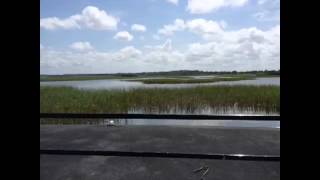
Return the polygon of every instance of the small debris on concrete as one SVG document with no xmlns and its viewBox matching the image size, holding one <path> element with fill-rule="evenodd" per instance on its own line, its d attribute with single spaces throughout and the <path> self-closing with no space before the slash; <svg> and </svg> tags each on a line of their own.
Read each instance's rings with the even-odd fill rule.
<svg viewBox="0 0 320 180">
<path fill-rule="evenodd" d="M 206 175 L 207 175 L 209 171 L 209 167 L 207 166 L 202 166 L 199 168 L 192 171 L 195 173 L 197 173 L 201 171 L 204 171 L 202 175 L 201 176 L 201 180 L 203 180 Z"/>
</svg>

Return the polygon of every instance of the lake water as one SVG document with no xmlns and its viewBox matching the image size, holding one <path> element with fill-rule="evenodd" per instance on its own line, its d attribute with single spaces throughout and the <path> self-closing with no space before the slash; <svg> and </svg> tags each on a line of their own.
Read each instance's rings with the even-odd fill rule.
<svg viewBox="0 0 320 180">
<path fill-rule="evenodd" d="M 80 89 L 97 90 L 103 89 L 106 90 L 119 89 L 123 89 L 127 90 L 135 88 L 184 88 L 200 86 L 224 85 L 258 85 L 256 86 L 263 85 L 275 85 L 280 86 L 280 77 L 273 77 L 271 78 L 259 78 L 252 80 L 230 81 L 224 81 L 212 83 L 206 83 L 184 84 L 144 84 L 141 82 L 137 82 L 121 80 L 99 80 L 77 81 L 62 81 L 44 82 L 40 82 L 41 87 L 42 86 L 59 86 L 72 87 Z M 197 78 L 202 78 L 201 76 Z"/>
<path fill-rule="evenodd" d="M 261 128 L 280 128 L 280 121 L 248 121 L 226 120 L 149 120 L 139 119 L 131 120 L 133 119 L 130 119 L 126 120 L 114 120 L 114 124 L 119 125 L 149 125 L 170 126 L 208 126 L 229 127 L 242 127 Z M 111 122 L 108 120 L 103 123 L 103 124 L 107 124 Z"/>
<path fill-rule="evenodd" d="M 147 119 L 149 120 L 143 119 L 90 119 L 92 120 L 84 119 L 64 120 L 58 119 L 56 120 L 40 119 L 40 124 L 60 124 L 67 125 L 65 124 L 72 125 L 78 124 L 95 125 L 112 125 L 120 126 L 135 125 L 142 126 L 146 125 L 155 126 L 204 126 L 227 127 L 232 127 L 255 128 L 273 128 L 280 129 L 280 121 L 249 121 L 241 120 L 243 121 L 235 120 L 157 120 Z"/>
</svg>

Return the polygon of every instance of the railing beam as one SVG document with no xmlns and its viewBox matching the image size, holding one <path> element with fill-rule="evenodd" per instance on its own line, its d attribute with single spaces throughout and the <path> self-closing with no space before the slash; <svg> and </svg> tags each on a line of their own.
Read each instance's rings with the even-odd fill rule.
<svg viewBox="0 0 320 180">
<path fill-rule="evenodd" d="M 166 114 L 117 114 L 95 113 L 44 113 L 40 113 L 40 118 L 69 119 L 124 119 L 163 119 L 186 120 L 251 120 L 255 121 L 259 120 L 264 121 L 280 121 L 280 116 L 276 116 L 254 115 L 188 115 Z"/>
<path fill-rule="evenodd" d="M 181 153 L 159 152 L 137 152 L 115 151 L 96 151 L 90 150 L 92 151 L 86 150 L 69 150 L 49 149 L 40 149 L 40 154 L 45 155 L 69 155 L 102 156 L 112 156 L 135 157 L 146 157 L 169 158 L 179 158 L 200 159 L 204 159 L 227 160 L 231 160 L 254 161 L 275 161 L 279 162 L 280 160 L 280 156 L 274 155 L 259 155 L 237 154 L 199 154 Z"/>
</svg>

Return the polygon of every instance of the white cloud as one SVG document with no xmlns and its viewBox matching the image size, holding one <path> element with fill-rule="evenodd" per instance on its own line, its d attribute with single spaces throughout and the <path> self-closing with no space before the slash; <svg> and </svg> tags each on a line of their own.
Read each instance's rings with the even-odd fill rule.
<svg viewBox="0 0 320 180">
<path fill-rule="evenodd" d="M 134 37 L 128 32 L 126 31 L 120 31 L 122 32 L 118 32 L 114 37 L 114 39 L 124 41 L 129 41 L 133 40 Z"/>
<path fill-rule="evenodd" d="M 144 32 L 146 31 L 146 27 L 144 25 L 138 24 L 134 24 L 131 26 L 131 30 L 133 31 Z"/>
<path fill-rule="evenodd" d="M 225 21 L 221 20 L 223 21 L 219 21 L 219 25 L 224 29 L 227 28 L 228 25 Z"/>
<path fill-rule="evenodd" d="M 79 51 L 89 51 L 94 50 L 93 46 L 88 42 L 75 42 L 73 43 L 69 46 L 69 47 L 74 50 Z"/>
<path fill-rule="evenodd" d="M 119 54 L 125 55 L 127 57 L 136 57 L 142 54 L 140 50 L 137 49 L 132 46 L 128 46 L 119 50 Z M 125 59 L 124 57 L 123 59 Z"/>
<path fill-rule="evenodd" d="M 44 47 L 40 42 L 40 50 L 44 49 Z"/>
<path fill-rule="evenodd" d="M 86 28 L 94 30 L 116 30 L 117 28 L 118 22 L 121 20 L 116 17 L 107 14 L 107 12 L 103 10 L 99 10 L 97 7 L 91 6 L 87 6 L 82 10 L 81 14 L 76 14 L 64 19 L 62 19 L 55 17 L 44 18 L 40 19 L 40 28 L 43 28 L 48 30 L 65 29 L 77 29 Z"/>
<path fill-rule="evenodd" d="M 147 67 L 148 71 L 164 71 L 171 70 L 188 69 L 188 68 L 185 63 L 185 54 L 177 50 L 172 47 L 172 41 L 171 39 L 167 39 L 163 44 L 155 45 L 151 45 L 145 46 L 145 50 L 143 51 L 143 55 L 139 58 L 144 62 L 146 67 Z"/>
<path fill-rule="evenodd" d="M 256 28 L 246 28 L 235 31 L 227 31 L 220 34 L 221 39 L 217 41 L 215 39 L 211 39 L 211 41 L 202 44 L 198 43 L 191 44 L 189 47 L 189 54 L 187 57 L 187 61 L 191 61 L 204 66 L 207 64 L 208 67 L 215 65 L 222 69 L 237 70 L 272 69 L 276 69 L 280 68 L 280 26 L 278 25 L 267 31 L 262 31 Z"/>
<path fill-rule="evenodd" d="M 128 62 L 136 60 L 134 61 L 138 60 L 137 59 L 142 53 L 141 51 L 132 46 L 127 46 L 115 52 L 109 53 L 106 57 L 113 61 L 122 62 L 128 63 Z"/>
<path fill-rule="evenodd" d="M 75 15 L 77 16 L 72 16 L 66 19 L 60 19 L 56 17 L 54 17 L 44 18 L 40 19 L 40 28 L 43 28 L 48 30 L 65 29 L 80 29 L 80 26 L 77 21 L 79 20 L 79 15 Z"/>
<path fill-rule="evenodd" d="M 84 25 L 91 29 L 104 30 L 115 30 L 117 27 L 118 19 L 112 16 L 108 15 L 105 11 L 101 10 L 100 11 L 97 7 L 89 6 L 85 8 L 84 8 L 82 12 L 82 20 Z"/>
<path fill-rule="evenodd" d="M 235 70 L 239 71 L 252 70 L 280 69 L 280 25 L 278 25 L 264 31 L 254 27 L 231 31 L 221 31 L 218 36 L 211 36 L 205 43 L 200 42 L 189 44 L 187 48 L 179 50 L 174 47 L 171 39 L 167 39 L 163 44 L 148 46 L 140 49 L 130 46 L 111 52 L 91 51 L 84 52 L 72 51 L 56 51 L 51 49 L 47 49 L 41 53 L 40 67 L 41 73 L 105 73 L 128 72 L 155 71 L 160 71 L 188 69 L 196 69 L 210 71 L 230 71 Z"/>
<path fill-rule="evenodd" d="M 164 27 L 158 30 L 158 33 L 164 35 L 169 36 L 174 34 L 174 32 L 179 31 L 181 31 L 185 29 L 185 24 L 183 20 L 181 19 L 176 19 L 174 22 L 174 24 L 165 25 Z"/>
<path fill-rule="evenodd" d="M 198 34 L 210 34 L 221 33 L 223 30 L 219 23 L 214 21 L 209 20 L 209 21 L 204 19 L 198 18 L 199 19 L 194 19 L 187 22 L 186 25 L 190 31 L 195 33 Z"/>
<path fill-rule="evenodd" d="M 217 22 L 200 18 L 195 19 L 191 20 L 185 22 L 184 20 L 180 19 L 176 19 L 174 23 L 174 24 L 165 25 L 164 27 L 158 30 L 158 34 L 169 36 L 173 35 L 175 32 L 179 31 L 188 30 L 196 34 L 200 35 L 204 38 L 206 38 L 206 36 L 211 36 L 222 32 L 223 30 L 223 26 L 226 26 L 226 22 L 223 21 Z"/>
<path fill-rule="evenodd" d="M 175 5 L 178 5 L 179 1 L 180 0 L 166 0 L 166 1 Z"/>
<path fill-rule="evenodd" d="M 195 14 L 203 14 L 213 12 L 223 7 L 239 7 L 244 5 L 249 1 L 247 0 L 188 0 L 187 9 L 190 13 Z"/>
</svg>

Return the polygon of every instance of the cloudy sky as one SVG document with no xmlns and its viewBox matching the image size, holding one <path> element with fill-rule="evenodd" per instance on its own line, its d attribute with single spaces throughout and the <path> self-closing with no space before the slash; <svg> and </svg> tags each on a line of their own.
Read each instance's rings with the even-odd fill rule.
<svg viewBox="0 0 320 180">
<path fill-rule="evenodd" d="M 40 74 L 100 73 L 138 72 L 180 70 L 182 69 L 216 71 L 280 69 L 280 0 L 66 0 L 41 0 L 40 19 Z"/>
</svg>

